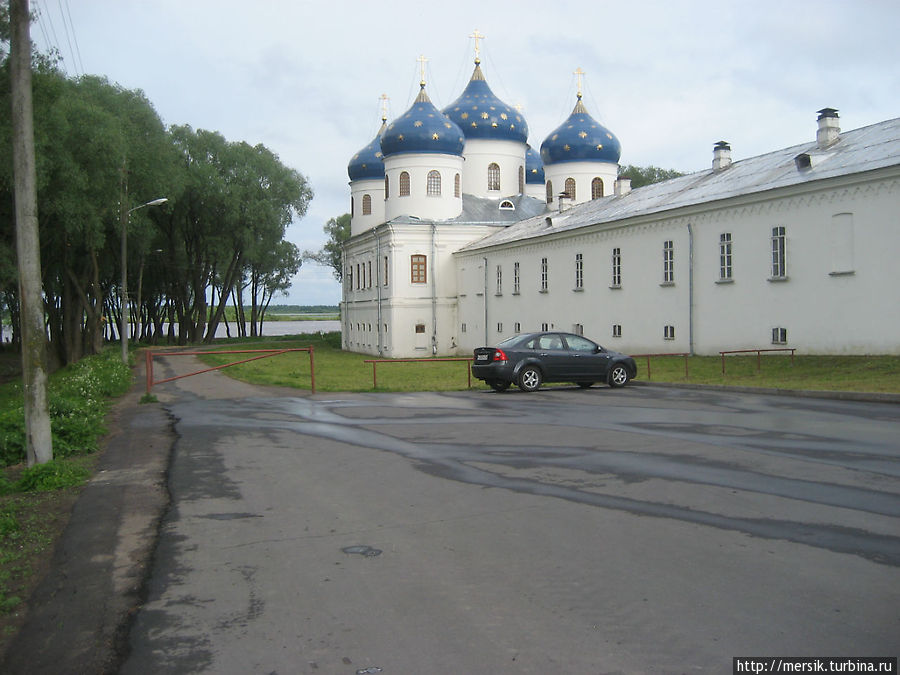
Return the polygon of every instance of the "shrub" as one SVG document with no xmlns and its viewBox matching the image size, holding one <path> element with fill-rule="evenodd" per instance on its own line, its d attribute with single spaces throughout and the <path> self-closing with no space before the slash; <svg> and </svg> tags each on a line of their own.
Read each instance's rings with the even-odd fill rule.
<svg viewBox="0 0 900 675">
<path fill-rule="evenodd" d="M 46 463 L 35 465 L 24 470 L 15 485 L 15 489 L 20 492 L 33 491 L 48 491 L 75 486 L 80 484 L 86 480 L 90 472 L 86 467 L 75 464 L 54 460 Z"/>
</svg>

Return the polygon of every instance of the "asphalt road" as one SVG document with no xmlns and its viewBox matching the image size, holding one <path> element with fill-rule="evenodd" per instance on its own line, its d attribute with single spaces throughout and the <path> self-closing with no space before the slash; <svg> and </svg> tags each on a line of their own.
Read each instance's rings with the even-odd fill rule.
<svg viewBox="0 0 900 675">
<path fill-rule="evenodd" d="M 730 672 L 734 656 L 897 656 L 900 645 L 900 406 L 631 385 L 623 390 L 556 388 L 536 392 L 299 396 L 233 382 L 218 373 L 161 385 L 155 392 L 175 421 L 177 439 L 169 471 L 170 507 L 162 523 L 146 602 L 135 618 L 122 673 L 373 673 L 398 674 Z"/>
</svg>

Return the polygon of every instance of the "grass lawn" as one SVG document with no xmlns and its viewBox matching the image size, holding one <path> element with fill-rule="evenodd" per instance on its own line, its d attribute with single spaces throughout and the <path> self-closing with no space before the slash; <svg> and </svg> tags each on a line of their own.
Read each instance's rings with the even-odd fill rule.
<svg viewBox="0 0 900 675">
<path fill-rule="evenodd" d="M 756 354 L 727 356 L 724 376 L 720 357 L 694 356 L 687 359 L 687 378 L 684 357 L 651 357 L 649 379 L 646 358 L 637 358 L 640 381 L 761 387 L 800 390 L 826 390 L 860 392 L 900 393 L 900 356 L 795 356 L 792 364 L 789 354 L 763 354 L 758 371 Z M 373 387 L 373 366 L 364 362 L 377 357 L 340 351 L 338 334 L 328 334 L 323 337 L 317 335 L 268 338 L 242 344 L 249 349 L 274 349 L 313 346 L 316 389 L 321 392 L 356 391 L 455 391 L 467 389 L 467 367 L 463 362 L 395 363 L 377 365 L 377 389 Z M 255 384 L 310 388 L 309 355 L 303 352 L 294 352 L 223 369 L 229 376 Z M 252 355 L 210 355 L 201 358 L 210 365 L 220 365 Z M 236 341 L 229 341 L 216 349 L 236 349 Z M 481 381 L 472 379 L 472 389 L 488 388 Z"/>
</svg>

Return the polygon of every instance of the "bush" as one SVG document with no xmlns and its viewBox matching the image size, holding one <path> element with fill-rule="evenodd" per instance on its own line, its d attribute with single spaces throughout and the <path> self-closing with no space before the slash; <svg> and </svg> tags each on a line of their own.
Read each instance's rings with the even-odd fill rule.
<svg viewBox="0 0 900 675">
<path fill-rule="evenodd" d="M 85 481 L 90 473 L 86 467 L 75 464 L 54 460 L 46 463 L 35 465 L 24 470 L 14 487 L 18 492 L 47 491 L 60 489 L 78 485 Z"/>
<path fill-rule="evenodd" d="M 48 406 L 50 415 L 54 457 L 58 458 L 91 453 L 97 449 L 99 437 L 106 431 L 103 421 L 110 404 L 110 398 L 124 394 L 131 385 L 130 369 L 119 359 L 117 350 L 111 348 L 97 355 L 85 358 L 53 374 L 48 385 Z M 7 466 L 25 461 L 24 411 L 21 385 L 13 384 L 5 386 L 0 399 L 0 464 Z"/>
</svg>

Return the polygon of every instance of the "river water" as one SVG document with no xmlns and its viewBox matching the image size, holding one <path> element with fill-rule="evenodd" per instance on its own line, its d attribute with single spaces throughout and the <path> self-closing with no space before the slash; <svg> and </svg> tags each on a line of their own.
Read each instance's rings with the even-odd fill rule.
<svg viewBox="0 0 900 675">
<path fill-rule="evenodd" d="M 264 321 L 262 329 L 262 336 L 277 336 L 301 334 L 313 334 L 321 332 L 339 332 L 342 328 L 339 320 L 308 321 L 296 320 L 290 321 Z M 3 341 L 10 341 L 12 334 L 11 326 L 3 325 L 2 329 Z M 228 337 L 224 322 L 219 324 L 216 334 L 216 338 L 224 338 Z M 237 337 L 237 324 L 229 321 L 229 327 L 232 337 Z"/>
</svg>

